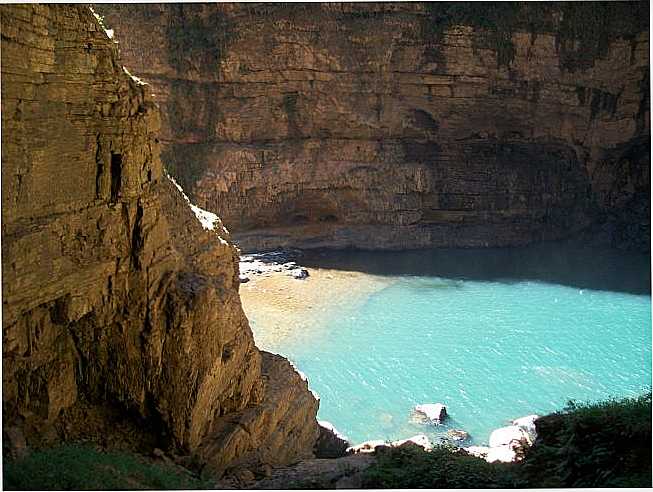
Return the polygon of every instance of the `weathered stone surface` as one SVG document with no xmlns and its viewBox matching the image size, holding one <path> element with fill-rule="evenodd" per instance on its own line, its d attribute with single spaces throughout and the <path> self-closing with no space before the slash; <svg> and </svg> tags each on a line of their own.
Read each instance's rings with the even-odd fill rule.
<svg viewBox="0 0 653 492">
<path fill-rule="evenodd" d="M 336 458 L 345 456 L 346 451 L 350 444 L 346 438 L 338 432 L 336 428 L 330 423 L 326 421 L 318 421 L 320 429 L 320 434 L 315 446 L 315 454 L 316 458 Z"/>
<path fill-rule="evenodd" d="M 12 427 L 4 428 L 3 446 L 7 449 L 2 451 L 14 460 L 20 460 L 24 458 L 28 455 L 27 443 L 22 431 L 19 427 Z"/>
<path fill-rule="evenodd" d="M 592 224 L 608 221 L 608 239 L 617 245 L 647 250 L 650 236 L 650 126 L 648 2 L 487 3 L 461 7 L 453 3 L 282 4 L 98 5 L 116 35 L 129 69 L 151 83 L 163 110 L 162 133 L 164 163 L 203 208 L 219 213 L 244 248 L 274 248 L 279 246 L 393 248 L 440 246 L 502 246 L 565 237 Z"/>
<path fill-rule="evenodd" d="M 349 456 L 332 459 L 316 459 L 306 460 L 290 467 L 280 468 L 272 470 L 271 476 L 258 481 L 252 484 L 246 484 L 234 477 L 229 477 L 218 484 L 219 488 L 281 489 L 349 489 L 362 487 L 362 472 L 373 463 L 375 458 L 368 454 L 356 454 Z"/>
<path fill-rule="evenodd" d="M 233 462 L 253 459 L 252 449 L 261 449 L 261 455 L 274 454 L 280 464 L 310 456 L 318 431 L 315 419 L 317 404 L 306 385 L 284 359 L 259 354 L 238 297 L 238 253 L 218 218 L 189 204 L 188 200 L 162 172 L 158 144 L 158 110 L 148 96 L 149 88 L 123 72 L 116 48 L 87 6 L 2 5 L 2 157 L 3 425 L 23 428 L 28 445 L 39 445 L 59 439 L 93 438 L 107 444 L 123 439 L 137 445 L 190 452 L 218 474 Z M 230 425 L 247 432 L 237 437 Z"/>
<path fill-rule="evenodd" d="M 260 404 L 255 406 L 251 405 L 240 412 L 218 420 L 210 431 L 214 438 L 204 440 L 197 451 L 207 462 L 208 469 L 219 471 L 234 466 L 255 468 L 263 464 L 278 466 L 313 457 L 313 448 L 319 434 L 316 416 L 318 403 L 308 388 L 308 384 L 284 357 L 262 351 L 262 372 L 265 390 Z"/>
</svg>

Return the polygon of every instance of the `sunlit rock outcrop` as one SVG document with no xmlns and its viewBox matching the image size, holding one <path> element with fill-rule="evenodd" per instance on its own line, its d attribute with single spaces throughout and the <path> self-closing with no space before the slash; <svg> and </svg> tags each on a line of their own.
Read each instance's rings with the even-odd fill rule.
<svg viewBox="0 0 653 492">
<path fill-rule="evenodd" d="M 158 110 L 147 95 L 151 89 L 124 72 L 115 45 L 88 7 L 80 5 L 31 5 L 0 6 L 2 21 L 2 153 L 3 427 L 25 435 L 28 445 L 36 446 L 64 439 L 89 438 L 107 445 L 122 445 L 141 450 L 157 446 L 193 455 L 197 463 L 219 474 L 232 465 L 283 464 L 311 456 L 318 431 L 316 419 L 317 403 L 302 379 L 284 358 L 258 352 L 238 296 L 238 254 L 218 218 L 190 205 L 187 199 L 162 171 L 158 145 Z"/>
</svg>

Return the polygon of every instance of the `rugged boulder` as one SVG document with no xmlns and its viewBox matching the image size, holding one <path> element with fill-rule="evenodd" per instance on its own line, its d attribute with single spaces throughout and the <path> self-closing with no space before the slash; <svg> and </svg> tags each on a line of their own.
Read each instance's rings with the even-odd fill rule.
<svg viewBox="0 0 653 492">
<path fill-rule="evenodd" d="M 163 162 L 202 207 L 219 214 L 244 248 L 268 248 L 280 246 L 320 247 L 405 248 L 436 246 L 503 246 L 566 237 L 594 224 L 616 246 L 648 249 L 650 234 L 650 133 L 648 1 L 636 2 L 455 2 L 263 4 L 109 5 L 97 6 L 115 33 L 129 69 L 151 83 L 163 111 Z"/>
<path fill-rule="evenodd" d="M 156 447 L 187 453 L 218 474 L 236 462 L 283 463 L 310 456 L 318 433 L 316 419 L 317 403 L 302 380 L 285 359 L 258 352 L 239 300 L 238 253 L 218 218 L 193 206 L 162 170 L 158 146 L 159 112 L 148 96 L 150 88 L 124 72 L 115 45 L 88 7 L 77 5 L 2 5 L 2 154 L 3 428 L 20 429 L 30 447 L 65 439 L 90 438 L 103 444 L 152 449 Z"/>
</svg>

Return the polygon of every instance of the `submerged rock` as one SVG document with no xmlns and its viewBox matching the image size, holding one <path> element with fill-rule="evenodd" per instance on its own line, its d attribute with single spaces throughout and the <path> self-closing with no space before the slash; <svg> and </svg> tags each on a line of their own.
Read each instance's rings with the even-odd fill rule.
<svg viewBox="0 0 653 492">
<path fill-rule="evenodd" d="M 468 440 L 470 438 L 470 434 L 467 432 L 463 430 L 457 429 L 452 429 L 448 431 L 447 432 L 447 436 L 450 440 L 454 441 L 461 442 Z"/>
<path fill-rule="evenodd" d="M 447 411 L 445 405 L 439 403 L 434 404 L 421 404 L 416 406 L 414 410 L 418 414 L 425 417 L 427 419 L 432 423 L 440 424 L 447 416 Z"/>
</svg>

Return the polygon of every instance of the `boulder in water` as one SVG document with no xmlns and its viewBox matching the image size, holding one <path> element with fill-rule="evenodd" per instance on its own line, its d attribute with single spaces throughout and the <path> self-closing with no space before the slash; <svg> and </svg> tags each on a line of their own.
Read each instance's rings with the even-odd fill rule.
<svg viewBox="0 0 653 492">
<path fill-rule="evenodd" d="M 415 407 L 415 412 L 425 417 L 432 423 L 440 424 L 447 416 L 447 411 L 445 405 L 438 403 L 433 404 L 420 404 Z"/>
<path fill-rule="evenodd" d="M 240 283 L 246 283 L 250 281 L 249 277 L 248 277 L 244 275 L 239 275 L 239 279 Z"/>
</svg>

